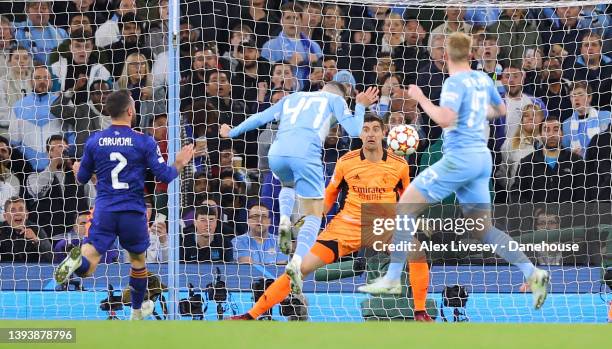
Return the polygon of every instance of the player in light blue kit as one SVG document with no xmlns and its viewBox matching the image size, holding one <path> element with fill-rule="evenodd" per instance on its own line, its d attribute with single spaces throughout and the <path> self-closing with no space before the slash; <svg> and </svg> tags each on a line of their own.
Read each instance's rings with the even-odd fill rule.
<svg viewBox="0 0 612 349">
<path fill-rule="evenodd" d="M 351 137 L 359 137 L 362 127 L 366 108 L 378 100 L 378 89 L 372 87 L 356 96 L 357 105 L 354 117 L 345 102 L 346 88 L 338 82 L 328 82 L 320 92 L 299 92 L 289 95 L 261 113 L 255 114 L 233 129 L 225 124 L 221 126 L 220 136 L 233 138 L 273 121 L 279 121 L 279 127 L 268 154 L 270 168 L 274 174 L 283 183 L 279 196 L 280 210 L 279 239 L 280 251 L 288 255 L 291 251 L 291 222 L 290 217 L 293 210 L 296 194 L 300 201 L 300 206 L 305 217 L 304 222 L 299 231 L 296 250 L 285 270 L 291 279 L 291 285 L 293 293 L 300 293 L 302 287 L 301 264 L 302 258 L 307 254 L 314 243 L 320 228 L 323 211 L 324 187 L 324 174 L 322 162 L 322 145 L 332 125 L 338 122 Z"/>
<path fill-rule="evenodd" d="M 522 251 L 508 249 L 511 239 L 508 235 L 494 227 L 491 220 L 491 202 L 489 190 L 489 183 L 492 170 L 492 161 L 484 131 L 488 124 L 488 119 L 506 114 L 506 108 L 492 80 L 483 72 L 471 70 L 469 62 L 471 37 L 461 33 L 454 33 L 447 38 L 445 57 L 449 70 L 450 77 L 444 82 L 439 106 L 434 105 L 423 93 L 419 87 L 411 85 L 408 92 L 434 121 L 444 129 L 443 158 L 417 176 L 400 198 L 398 209 L 404 217 L 413 221 L 428 204 L 439 202 L 454 192 L 466 217 L 479 218 L 483 222 L 482 229 L 475 229 L 472 233 L 484 243 L 497 245 L 497 254 L 519 268 L 525 276 L 533 294 L 535 308 L 539 309 L 546 299 L 549 280 L 549 273 L 535 267 Z M 397 294 L 401 292 L 400 276 L 409 251 L 394 251 L 391 255 L 391 262 L 387 274 L 371 283 L 360 287 L 360 291 L 375 294 Z M 408 229 L 398 229 L 394 235 L 394 244 L 411 242 L 415 231 L 414 224 L 407 224 Z M 410 260 L 424 260 L 424 253 L 419 251 L 410 251 Z"/>
<path fill-rule="evenodd" d="M 55 270 L 54 277 L 58 284 L 66 283 L 73 272 L 82 278 L 93 274 L 103 254 L 112 246 L 118 236 L 121 246 L 129 252 L 131 267 L 129 283 L 130 287 L 132 308 L 131 319 L 140 320 L 152 313 L 154 308 L 153 302 L 149 300 L 143 303 L 147 285 L 148 275 L 145 262 L 145 253 L 149 245 L 149 236 L 144 195 L 145 173 L 149 168 L 158 180 L 168 183 L 175 179 L 179 173 L 193 158 L 193 145 L 187 145 L 176 154 L 176 162 L 171 166 L 167 166 L 154 138 L 131 129 L 132 121 L 136 114 L 134 101 L 128 91 L 117 91 L 108 96 L 105 106 L 111 117 L 112 125 L 88 138 L 81 162 L 75 162 L 73 169 L 79 183 L 86 183 L 95 175 L 97 179 L 96 187 L 97 193 L 92 222 L 88 235 L 81 246 L 73 248 L 67 257 Z"/>
</svg>

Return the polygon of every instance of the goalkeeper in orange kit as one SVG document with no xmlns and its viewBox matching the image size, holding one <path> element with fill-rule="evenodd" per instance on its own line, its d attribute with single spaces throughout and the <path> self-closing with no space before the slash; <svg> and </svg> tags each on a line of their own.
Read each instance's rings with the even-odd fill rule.
<svg viewBox="0 0 612 349">
<path fill-rule="evenodd" d="M 306 275 L 327 264 L 333 263 L 342 257 L 357 251 L 363 247 L 370 247 L 375 241 L 373 234 L 363 235 L 367 238 L 362 240 L 362 204 L 395 204 L 399 197 L 410 181 L 408 164 L 404 159 L 383 148 L 385 126 L 380 118 L 372 115 L 366 115 L 360 137 L 363 143 L 362 149 L 349 152 L 338 160 L 332 180 L 325 190 L 325 212 L 329 211 L 340 191 L 344 189 L 347 193 L 343 208 L 331 221 L 317 238 L 316 242 L 301 263 L 301 274 Z M 415 321 L 432 321 L 425 310 L 426 297 L 429 280 L 429 269 L 425 258 L 409 262 L 410 271 L 409 276 L 415 304 Z M 267 289 L 252 308 L 245 314 L 232 317 L 233 320 L 249 320 L 257 318 L 282 301 L 290 294 L 290 277 L 284 273 L 272 284 Z M 377 236 L 377 240 L 386 243 L 391 242 L 391 235 Z"/>
</svg>

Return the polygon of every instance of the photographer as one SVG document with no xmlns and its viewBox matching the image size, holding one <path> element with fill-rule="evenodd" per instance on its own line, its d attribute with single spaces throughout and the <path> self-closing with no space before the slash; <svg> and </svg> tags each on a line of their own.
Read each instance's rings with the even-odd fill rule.
<svg viewBox="0 0 612 349">
<path fill-rule="evenodd" d="M 49 164 L 46 169 L 38 173 L 33 173 L 27 178 L 26 191 L 26 197 L 31 214 L 29 218 L 48 233 L 51 237 L 65 234 L 68 228 L 74 224 L 78 212 L 89 210 L 88 200 L 85 198 L 84 187 L 77 184 L 72 168 L 73 160 L 69 159 L 65 154 L 69 144 L 62 135 L 52 135 L 47 139 L 46 148 L 49 160 Z"/>
</svg>

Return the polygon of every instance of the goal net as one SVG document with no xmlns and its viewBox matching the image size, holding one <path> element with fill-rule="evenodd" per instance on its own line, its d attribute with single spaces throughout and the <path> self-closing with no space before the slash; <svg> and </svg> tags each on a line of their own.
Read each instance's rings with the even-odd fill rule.
<svg viewBox="0 0 612 349">
<path fill-rule="evenodd" d="M 180 147 L 194 143 L 195 157 L 174 182 L 165 185 L 148 171 L 144 178 L 126 178 L 133 164 L 115 157 L 111 177 L 104 179 L 120 197 L 128 180 L 145 181 L 144 191 L 124 197 L 140 208 L 144 199 L 150 242 L 146 252 L 149 298 L 155 301 L 157 319 L 218 319 L 247 312 L 274 280 L 280 279 L 291 256 L 281 253 L 279 238 L 281 180 L 271 172 L 267 154 L 279 131 L 275 120 L 232 139 L 220 137 L 223 123 L 235 127 L 294 93 L 320 91 L 327 82 L 338 81 L 347 91 L 346 103 L 353 114 L 359 107 L 355 96 L 370 86 L 379 87 L 379 98 L 366 112 L 382 120 L 386 131 L 399 124 L 412 125 L 420 137 L 416 153 L 405 156 L 411 180 L 442 159 L 444 131 L 407 91 L 416 84 L 435 105 L 439 105 L 445 81 L 450 77 L 445 44 L 450 34 L 461 31 L 471 38 L 469 65 L 491 78 L 506 107 L 506 114 L 479 127 L 491 153 L 489 190 L 495 226 L 509 234 L 535 265 L 551 273 L 550 297 L 542 309 L 534 311 L 522 273 L 455 226 L 420 229 L 416 237 L 430 247 L 426 253 L 430 276 L 426 310 L 434 317 L 450 321 L 501 322 L 607 322 L 612 284 L 612 136 L 611 119 L 612 71 L 612 22 L 610 1 L 409 1 L 153 0 L 0 1 L 0 303 L 1 319 L 128 319 L 130 255 L 118 240 L 107 246 L 92 277 L 73 277 L 68 284 L 57 285 L 52 272 L 73 247 L 86 244 L 104 216 L 94 210 L 97 194 L 95 181 L 79 184 L 74 172 L 75 164 L 82 159 L 89 137 L 113 124 L 105 99 L 114 91 L 127 90 L 135 102 L 131 127 L 154 138 L 161 158 L 171 165 Z M 356 289 L 386 272 L 390 256 L 365 243 L 360 228 L 327 230 L 326 247 L 334 262 L 305 277 L 303 294 L 284 297 L 261 318 L 282 320 L 345 321 L 413 319 L 414 305 L 408 269 L 402 276 L 403 290 L 398 296 L 369 296 Z M 292 162 L 292 167 L 311 161 L 323 164 L 316 175 L 329 185 L 339 160 L 347 153 L 368 146 L 336 124 L 321 130 L 322 157 Z M 376 188 L 345 186 L 326 202 L 334 203 L 324 216 L 321 231 L 344 209 L 346 197 L 355 191 L 358 205 L 377 202 Z M 444 198 L 425 213 L 432 218 L 454 221 L 463 217 L 458 193 Z M 305 213 L 298 199 L 292 217 L 295 240 Z M 111 139 L 87 147 L 128 146 L 120 138 Z M 361 164 L 348 165 L 342 168 L 358 175 L 339 179 L 358 181 Z M 285 150 L 305 149 L 309 143 L 298 139 Z M 133 225 L 119 221 L 115 225 L 129 237 Z M 456 161 L 483 166 L 466 153 Z M 283 111 L 299 118 L 307 108 Z M 387 174 L 363 183 L 385 183 Z M 269 294 L 278 295 L 278 282 Z M 481 132 L 458 128 L 458 132 Z"/>
</svg>

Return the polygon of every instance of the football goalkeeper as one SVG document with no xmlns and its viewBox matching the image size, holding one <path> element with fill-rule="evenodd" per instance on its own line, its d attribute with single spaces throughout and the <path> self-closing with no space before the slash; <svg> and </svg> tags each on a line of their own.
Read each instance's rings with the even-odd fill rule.
<svg viewBox="0 0 612 349">
<path fill-rule="evenodd" d="M 329 211 L 341 189 L 346 189 L 347 193 L 343 208 L 332 220 L 318 237 L 316 243 L 304 257 L 301 266 L 302 275 L 306 275 L 327 264 L 331 263 L 364 247 L 370 247 L 374 242 L 370 235 L 365 236 L 367 241 L 362 238 L 361 204 L 394 204 L 409 183 L 409 169 L 406 161 L 383 148 L 384 130 L 385 126 L 381 120 L 369 113 L 365 118 L 360 137 L 363 143 L 362 148 L 348 153 L 341 157 L 337 163 L 334 175 L 325 192 L 325 212 Z M 269 286 L 253 307 L 245 314 L 232 317 L 233 320 L 250 320 L 255 319 L 286 298 L 289 294 L 291 289 L 289 276 L 285 273 Z M 426 297 L 429 280 L 429 272 L 427 262 L 423 259 L 409 262 L 410 271 L 409 276 L 413 292 L 415 307 L 415 321 L 432 321 L 425 310 Z"/>
</svg>

